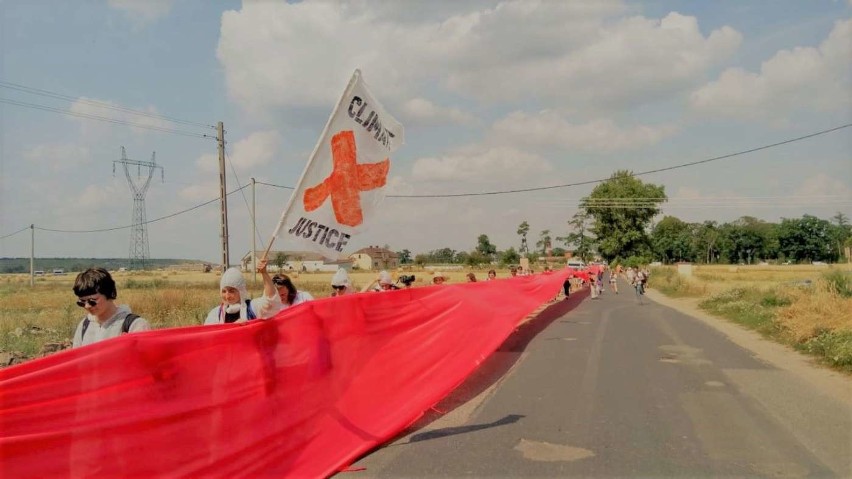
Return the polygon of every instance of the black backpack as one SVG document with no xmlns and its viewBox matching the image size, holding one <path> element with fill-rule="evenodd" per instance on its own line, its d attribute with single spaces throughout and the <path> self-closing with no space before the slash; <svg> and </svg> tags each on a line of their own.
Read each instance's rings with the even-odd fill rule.
<svg viewBox="0 0 852 479">
<path fill-rule="evenodd" d="M 129 333 L 130 328 L 132 324 L 139 316 L 133 313 L 129 313 L 125 318 L 122 324 L 121 334 Z M 85 336 L 85 333 L 89 325 L 90 321 L 87 315 L 83 320 L 81 335 L 81 342 Z"/>
</svg>

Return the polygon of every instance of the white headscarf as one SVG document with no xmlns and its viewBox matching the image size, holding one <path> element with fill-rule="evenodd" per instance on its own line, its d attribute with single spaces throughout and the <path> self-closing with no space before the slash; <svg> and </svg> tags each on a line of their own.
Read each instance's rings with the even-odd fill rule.
<svg viewBox="0 0 852 479">
<path fill-rule="evenodd" d="M 393 281 L 391 276 L 387 271 L 383 270 L 379 274 L 378 280 L 379 284 L 393 284 Z"/>
<path fill-rule="evenodd" d="M 237 289 L 240 295 L 240 304 L 239 302 L 240 317 L 239 322 L 248 319 L 246 300 L 249 299 L 246 282 L 239 268 L 235 267 L 231 267 L 224 272 L 220 280 L 220 291 L 226 287 L 231 287 Z M 221 309 L 223 318 L 225 312 L 237 312 L 235 311 L 227 311 L 228 305 L 223 304 Z"/>
<path fill-rule="evenodd" d="M 344 268 L 339 268 L 333 277 L 331 281 L 331 286 L 342 286 L 351 287 L 351 283 L 347 272 Z"/>
</svg>

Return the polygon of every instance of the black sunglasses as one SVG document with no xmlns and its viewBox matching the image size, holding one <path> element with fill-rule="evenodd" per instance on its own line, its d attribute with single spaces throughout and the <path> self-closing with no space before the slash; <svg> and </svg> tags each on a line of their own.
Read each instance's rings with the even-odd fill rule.
<svg viewBox="0 0 852 479">
<path fill-rule="evenodd" d="M 97 305 L 98 304 L 98 300 L 94 298 L 89 298 L 87 299 L 77 299 L 76 304 L 80 307 L 85 307 L 86 303 L 88 306 L 93 307 Z"/>
<path fill-rule="evenodd" d="M 273 284 L 277 285 L 278 286 L 284 286 L 285 284 L 285 279 L 283 278 L 277 277 L 273 277 L 272 280 Z"/>
<path fill-rule="evenodd" d="M 343 290 L 347 287 L 344 285 L 339 285 L 341 286 L 336 285 L 332 285 L 332 288 L 335 290 Z"/>
</svg>

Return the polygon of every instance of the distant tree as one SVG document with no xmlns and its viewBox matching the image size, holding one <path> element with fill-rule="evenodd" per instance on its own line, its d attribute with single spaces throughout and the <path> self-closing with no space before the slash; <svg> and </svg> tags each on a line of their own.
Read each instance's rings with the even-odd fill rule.
<svg viewBox="0 0 852 479">
<path fill-rule="evenodd" d="M 718 261 L 720 252 L 719 244 L 720 238 L 720 234 L 719 227 L 715 221 L 706 221 L 700 224 L 693 224 L 692 228 L 693 246 L 696 252 L 698 259 L 708 264 Z"/>
<path fill-rule="evenodd" d="M 480 234 L 477 241 L 478 241 L 475 251 L 479 253 L 489 261 L 486 262 L 490 262 L 492 257 L 493 258 L 497 251 L 496 246 L 491 243 L 487 235 L 483 234 Z"/>
<path fill-rule="evenodd" d="M 547 249 L 551 247 L 551 241 L 550 230 L 542 230 L 539 239 L 536 243 L 536 247 L 540 249 L 541 254 L 545 256 L 547 255 Z"/>
<path fill-rule="evenodd" d="M 404 249 L 401 251 L 396 252 L 399 258 L 400 262 L 400 264 L 404 264 L 411 263 L 412 261 L 411 257 L 411 253 L 408 249 Z"/>
<path fill-rule="evenodd" d="M 519 226 L 517 230 L 517 234 L 521 236 L 521 245 L 519 251 L 520 255 L 521 254 L 528 252 L 527 242 L 526 237 L 529 231 L 530 227 L 527 221 L 523 221 Z"/>
<path fill-rule="evenodd" d="M 414 258 L 414 263 L 419 266 L 423 266 L 428 263 L 429 257 L 427 254 L 417 254 Z"/>
<path fill-rule="evenodd" d="M 460 251 L 455 254 L 455 256 L 453 259 L 453 263 L 462 264 L 467 264 L 468 261 L 471 255 L 472 254 L 465 251 Z"/>
<path fill-rule="evenodd" d="M 850 225 L 848 216 L 841 212 L 837 212 L 832 218 L 836 224 L 835 228 L 833 230 L 833 238 L 837 248 L 837 255 L 840 259 L 844 254 L 843 249 L 845 244 L 851 240 L 852 240 L 852 225 Z"/>
<path fill-rule="evenodd" d="M 663 187 L 645 183 L 633 176 L 632 171 L 618 170 L 609 179 L 595 187 L 590 195 L 581 200 L 581 206 L 594 221 L 591 231 L 595 236 L 598 251 L 604 259 L 611 261 L 617 258 L 640 257 L 649 257 L 651 252 L 648 235 L 646 231 L 651 221 L 660 211 L 659 205 L 668 200 Z"/>
<path fill-rule="evenodd" d="M 456 252 L 455 250 L 448 247 L 444 247 L 430 252 L 430 261 L 436 263 L 454 263 Z"/>
<path fill-rule="evenodd" d="M 490 264 L 491 259 L 487 256 L 478 251 L 472 251 L 467 257 L 463 263 L 471 267 L 478 267 L 484 264 Z"/>
<path fill-rule="evenodd" d="M 580 258 L 584 261 L 591 260 L 594 242 L 594 238 L 587 234 L 589 230 L 589 223 L 590 219 L 583 208 L 576 212 L 568 223 L 573 231 L 564 237 L 557 237 L 556 240 L 564 243 L 565 245 L 573 250 L 575 256 Z"/>
<path fill-rule="evenodd" d="M 832 235 L 832 223 L 810 215 L 805 215 L 800 219 L 783 219 L 779 227 L 779 237 L 780 249 L 786 258 L 797 262 L 824 261 L 832 261 L 837 259 L 837 253 Z"/>
<path fill-rule="evenodd" d="M 750 216 L 744 216 L 732 222 L 723 224 L 720 229 L 722 240 L 720 246 L 722 257 L 733 263 L 740 262 L 750 264 L 759 257 L 764 257 L 768 242 L 767 235 L 769 228 L 765 222 Z"/>
<path fill-rule="evenodd" d="M 273 260 L 273 263 L 278 269 L 280 272 L 283 266 L 287 261 L 288 257 L 286 254 L 282 252 L 278 252 L 275 256 Z"/>
<path fill-rule="evenodd" d="M 651 242 L 654 254 L 663 262 L 668 264 L 677 261 L 694 261 L 694 256 L 692 231 L 690 225 L 673 216 L 665 216 L 662 220 L 655 225 L 651 233 Z"/>
<path fill-rule="evenodd" d="M 518 264 L 520 260 L 520 256 L 516 250 L 512 246 L 506 250 L 500 255 L 500 262 L 505 265 Z"/>
<path fill-rule="evenodd" d="M 566 249 L 559 247 L 554 247 L 553 249 L 552 247 L 551 255 L 554 257 L 564 257 L 566 253 Z"/>
</svg>

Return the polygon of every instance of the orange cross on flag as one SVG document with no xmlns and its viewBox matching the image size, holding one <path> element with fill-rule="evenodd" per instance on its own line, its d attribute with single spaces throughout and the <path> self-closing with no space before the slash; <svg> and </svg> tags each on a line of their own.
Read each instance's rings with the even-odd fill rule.
<svg viewBox="0 0 852 479">
<path fill-rule="evenodd" d="M 390 156 L 404 141 L 402 125 L 386 111 L 369 90 L 360 75 L 360 71 L 356 70 L 327 124 L 281 217 L 273 236 L 295 244 L 293 249 L 314 251 L 334 260 L 345 259 L 349 253 L 347 247 L 351 240 L 363 232 L 384 197 L 384 190 L 391 164 Z"/>
<path fill-rule="evenodd" d="M 306 189 L 304 193 L 304 207 L 306 211 L 313 211 L 320 207 L 327 198 L 330 197 L 336 221 L 347 226 L 359 226 L 363 220 L 363 215 L 360 203 L 360 192 L 381 187 L 385 185 L 390 164 L 387 158 L 378 163 L 364 164 L 357 164 L 357 151 L 353 131 L 338 132 L 331 140 L 332 147 L 333 167 L 332 173 L 318 185 Z"/>
</svg>

